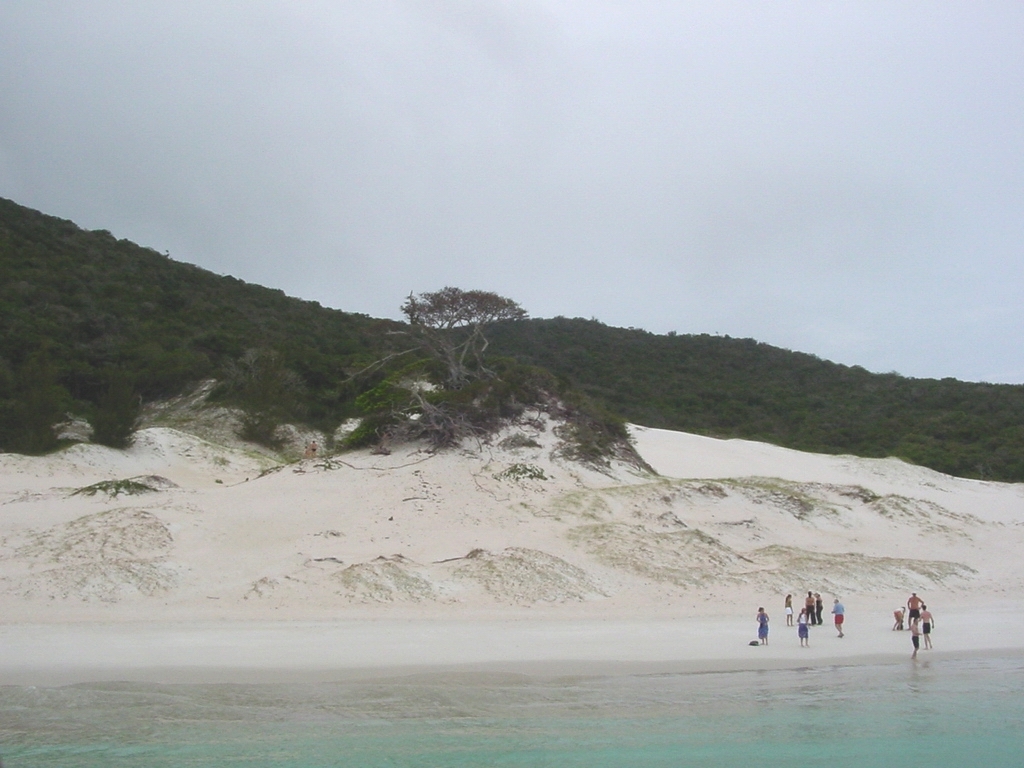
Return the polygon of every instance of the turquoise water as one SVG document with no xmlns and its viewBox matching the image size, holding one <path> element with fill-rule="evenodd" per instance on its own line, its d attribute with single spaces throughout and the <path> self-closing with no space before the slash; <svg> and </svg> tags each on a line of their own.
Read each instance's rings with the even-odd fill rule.
<svg viewBox="0 0 1024 768">
<path fill-rule="evenodd" d="M 24 766 L 124 767 L 254 766 L 269 768 L 316 768 L 338 766 L 449 768 L 476 766 L 647 767 L 783 765 L 868 767 L 920 762 L 932 767 L 1018 765 L 1024 760 L 1024 658 L 987 658 L 879 665 L 820 667 L 781 671 L 620 676 L 545 680 L 514 676 L 422 676 L 393 680 L 297 685 L 160 685 L 116 683 L 51 687 L 0 686 L 0 753 L 5 768 Z"/>
</svg>

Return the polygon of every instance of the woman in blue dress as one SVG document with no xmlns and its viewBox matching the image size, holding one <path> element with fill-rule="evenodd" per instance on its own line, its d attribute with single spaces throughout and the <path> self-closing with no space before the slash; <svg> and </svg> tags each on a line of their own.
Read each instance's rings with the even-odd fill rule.
<svg viewBox="0 0 1024 768">
<path fill-rule="evenodd" d="M 768 645 L 768 626 L 769 618 L 763 607 L 759 607 L 756 618 L 759 624 L 758 631 L 758 639 L 762 645 Z"/>
</svg>

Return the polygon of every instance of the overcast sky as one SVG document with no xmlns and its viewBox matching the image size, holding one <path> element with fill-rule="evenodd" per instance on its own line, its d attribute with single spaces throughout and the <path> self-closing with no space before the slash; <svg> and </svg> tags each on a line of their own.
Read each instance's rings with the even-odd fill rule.
<svg viewBox="0 0 1024 768">
<path fill-rule="evenodd" d="M 495 291 L 519 301 L 534 317 L 594 317 L 610 325 L 747 337 L 882 373 L 1024 383 L 1024 2 L 715 2 L 430 0 L 345 2 L 125 2 L 6 0 L 0 4 L 0 196 L 169 253 L 171 257 L 349 311 L 396 318 L 404 296 L 449 285 Z"/>
</svg>

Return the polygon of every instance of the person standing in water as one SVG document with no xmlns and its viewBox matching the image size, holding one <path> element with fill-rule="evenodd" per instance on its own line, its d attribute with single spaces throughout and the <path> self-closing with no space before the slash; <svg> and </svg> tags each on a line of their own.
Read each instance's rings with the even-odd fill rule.
<svg viewBox="0 0 1024 768">
<path fill-rule="evenodd" d="M 921 615 L 923 642 L 924 649 L 932 649 L 931 632 L 934 626 L 934 619 L 932 613 L 928 610 L 926 605 L 922 603 L 921 610 Z"/>
<path fill-rule="evenodd" d="M 769 617 L 763 607 L 759 607 L 756 619 L 758 623 L 758 639 L 762 645 L 768 645 L 769 621 Z"/>
<path fill-rule="evenodd" d="M 916 617 L 910 620 L 910 627 L 913 647 L 914 649 L 911 658 L 916 660 L 920 645 L 920 636 L 921 632 L 920 625 L 920 619 Z"/>
<path fill-rule="evenodd" d="M 808 627 L 809 615 L 808 611 L 805 607 L 801 611 L 797 619 L 798 636 L 800 640 L 800 647 L 809 647 L 809 632 Z"/>
<path fill-rule="evenodd" d="M 833 607 L 831 611 L 834 617 L 834 622 L 839 638 L 844 637 L 843 629 L 845 608 L 838 598 L 835 598 Z"/>
<path fill-rule="evenodd" d="M 794 616 L 792 602 L 792 594 L 787 594 L 785 600 L 785 613 L 787 626 L 794 626 Z"/>
</svg>

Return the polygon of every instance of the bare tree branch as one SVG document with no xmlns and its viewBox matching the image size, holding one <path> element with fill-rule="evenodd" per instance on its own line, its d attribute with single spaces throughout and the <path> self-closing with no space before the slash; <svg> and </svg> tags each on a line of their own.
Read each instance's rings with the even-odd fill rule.
<svg viewBox="0 0 1024 768">
<path fill-rule="evenodd" d="M 372 363 L 364 368 L 352 374 L 348 377 L 341 383 L 347 383 L 364 374 L 377 369 L 381 367 L 393 359 L 417 350 L 418 346 L 402 351 L 393 353 Z"/>
</svg>

